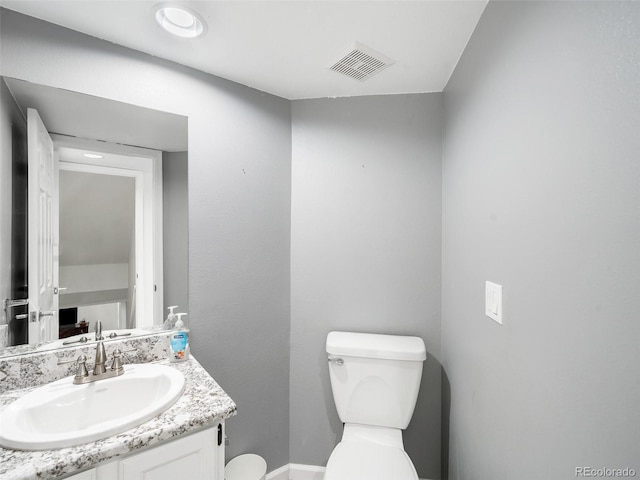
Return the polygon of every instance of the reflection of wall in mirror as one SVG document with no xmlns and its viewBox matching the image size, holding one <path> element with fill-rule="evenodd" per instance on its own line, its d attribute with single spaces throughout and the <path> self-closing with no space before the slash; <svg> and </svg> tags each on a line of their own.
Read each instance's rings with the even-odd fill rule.
<svg viewBox="0 0 640 480">
<path fill-rule="evenodd" d="M 130 305 L 129 292 L 132 286 L 129 279 L 131 249 L 135 248 L 134 236 L 135 182 L 134 178 L 103 173 L 67 170 L 62 161 L 70 158 L 68 150 L 60 152 L 61 168 L 59 177 L 60 205 L 59 213 L 60 223 L 60 259 L 59 268 L 61 292 L 60 297 L 61 307 L 78 305 L 78 321 L 82 320 L 81 308 L 90 306 L 83 318 L 93 326 L 97 320 L 102 321 L 104 330 L 126 328 L 126 314 L 121 316 L 118 304 Z M 99 309 L 96 305 L 105 305 Z"/>
<path fill-rule="evenodd" d="M 188 152 L 163 152 L 163 238 L 164 254 L 163 259 L 164 281 L 164 312 L 167 313 L 167 307 L 171 305 L 178 305 L 176 312 L 189 312 L 188 307 L 188 181 L 187 177 L 188 159 Z"/>
<path fill-rule="evenodd" d="M 0 300 L 27 298 L 26 287 L 27 282 L 26 231 L 27 187 L 26 122 L 3 79 L 0 83 Z M 9 324 L 8 345 L 26 342 L 26 322 L 15 319 L 15 315 L 25 313 L 27 306 L 10 308 L 1 311 L 0 324 Z"/>
<path fill-rule="evenodd" d="M 118 302 L 116 303 L 110 303 L 78 307 L 78 312 L 77 317 L 79 322 L 86 321 L 89 325 L 90 332 L 94 330 L 97 320 L 101 321 L 103 330 L 116 330 L 122 328 L 123 319 L 120 318 L 122 310 L 121 308 L 122 302 Z"/>
<path fill-rule="evenodd" d="M 61 308 L 78 306 L 77 317 L 78 322 L 84 320 L 89 324 L 89 328 L 92 332 L 96 321 L 101 320 L 104 330 L 126 328 L 126 299 L 128 288 L 128 264 L 102 264 L 100 265 L 77 265 L 60 267 L 60 284 L 65 286 L 65 290 L 60 296 L 60 302 Z"/>
<path fill-rule="evenodd" d="M 135 268 L 136 262 L 135 241 L 136 243 L 135 234 L 135 228 L 132 231 L 129 253 L 129 260 L 127 265 L 128 271 L 127 270 L 128 279 L 127 302 L 128 309 L 127 310 L 127 315 L 125 321 L 126 328 L 136 328 L 136 312 L 135 308 L 136 300 L 135 296 L 136 284 L 136 275 Z"/>
<path fill-rule="evenodd" d="M 68 295 L 83 292 L 93 292 L 124 289 L 128 289 L 128 264 L 124 263 L 116 264 L 78 265 L 60 266 L 60 282 L 66 289 L 61 296 L 61 300 Z"/>
<path fill-rule="evenodd" d="M 0 295 L 2 299 L 11 297 L 11 285 L 10 270 L 5 267 L 11 263 L 11 196 L 12 192 L 11 179 L 12 167 L 10 159 L 12 146 L 11 138 L 12 112 L 17 108 L 5 84 L 1 81 L 0 100 L 1 107 L 0 156 L 0 266 Z M 0 322 L 6 323 L 3 318 Z"/>
</svg>

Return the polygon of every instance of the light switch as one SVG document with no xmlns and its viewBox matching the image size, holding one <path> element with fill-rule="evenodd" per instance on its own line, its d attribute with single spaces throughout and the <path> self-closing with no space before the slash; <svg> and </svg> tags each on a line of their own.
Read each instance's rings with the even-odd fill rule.
<svg viewBox="0 0 640 480">
<path fill-rule="evenodd" d="M 502 315 L 502 286 L 488 281 L 487 280 L 485 288 L 485 311 L 486 315 L 494 320 L 501 325 L 503 324 Z"/>
</svg>

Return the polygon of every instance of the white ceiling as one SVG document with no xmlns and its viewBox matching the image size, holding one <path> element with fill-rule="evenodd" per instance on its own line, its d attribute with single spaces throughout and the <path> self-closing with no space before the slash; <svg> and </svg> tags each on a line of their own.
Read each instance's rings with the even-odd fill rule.
<svg viewBox="0 0 640 480">
<path fill-rule="evenodd" d="M 159 57 L 166 59 L 289 99 L 428 92 L 441 92 L 446 85 L 486 5 L 487 0 L 345 0 L 231 1 L 208 0 L 171 2 L 184 5 L 198 12 L 208 22 L 208 33 L 203 37 L 191 40 L 170 36 L 156 24 L 152 9 L 160 0 L 0 0 L 4 7 Z M 329 67 L 355 43 L 359 42 L 394 60 L 395 64 L 364 82 L 330 71 Z"/>
</svg>

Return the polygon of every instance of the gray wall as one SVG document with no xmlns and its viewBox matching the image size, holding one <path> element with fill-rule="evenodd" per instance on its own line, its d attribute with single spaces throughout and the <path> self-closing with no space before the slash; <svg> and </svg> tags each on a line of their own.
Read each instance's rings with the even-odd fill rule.
<svg viewBox="0 0 640 480">
<path fill-rule="evenodd" d="M 342 432 L 330 389 L 325 349 L 326 334 L 331 330 L 342 330 L 417 335 L 425 340 L 429 356 L 425 365 L 420 394 L 413 420 L 405 435 L 406 448 L 423 478 L 440 478 L 440 371 L 441 155 L 441 94 L 425 94 L 294 101 L 292 108 L 292 162 L 291 307 L 290 454 L 292 463 L 324 465 Z"/>
<path fill-rule="evenodd" d="M 442 344 L 445 373 L 445 412 L 451 411 L 448 423 L 450 479 L 576 479 L 575 467 L 632 467 L 640 475 L 640 214 L 640 2 L 490 2 L 445 92 L 445 123 L 443 173 L 443 247 Z M 484 282 L 488 280 L 504 285 L 504 327 L 484 316 Z"/>
<path fill-rule="evenodd" d="M 164 285 L 164 313 L 168 312 L 167 307 L 171 305 L 179 305 L 175 312 L 188 312 L 188 227 L 188 152 L 163 152 L 163 246 L 164 250 L 163 261 Z"/>
<path fill-rule="evenodd" d="M 1 74 L 38 83 L 104 97 L 189 117 L 189 302 L 192 349 L 196 357 L 238 404 L 240 414 L 227 424 L 231 441 L 228 456 L 252 451 L 265 456 L 271 470 L 288 462 L 289 374 L 289 256 L 291 135 L 290 102 L 240 85 L 8 11 L 2 10 L 0 35 Z"/>
</svg>

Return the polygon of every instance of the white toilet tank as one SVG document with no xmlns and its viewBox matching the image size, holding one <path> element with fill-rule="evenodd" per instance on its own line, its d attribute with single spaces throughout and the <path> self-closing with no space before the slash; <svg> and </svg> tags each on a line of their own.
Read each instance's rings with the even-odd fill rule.
<svg viewBox="0 0 640 480">
<path fill-rule="evenodd" d="M 426 351 L 423 339 L 416 337 L 333 331 L 328 334 L 326 345 L 329 361 L 329 368 L 332 390 L 338 413 L 342 422 L 405 429 L 410 422 L 416 403 Z"/>
</svg>

